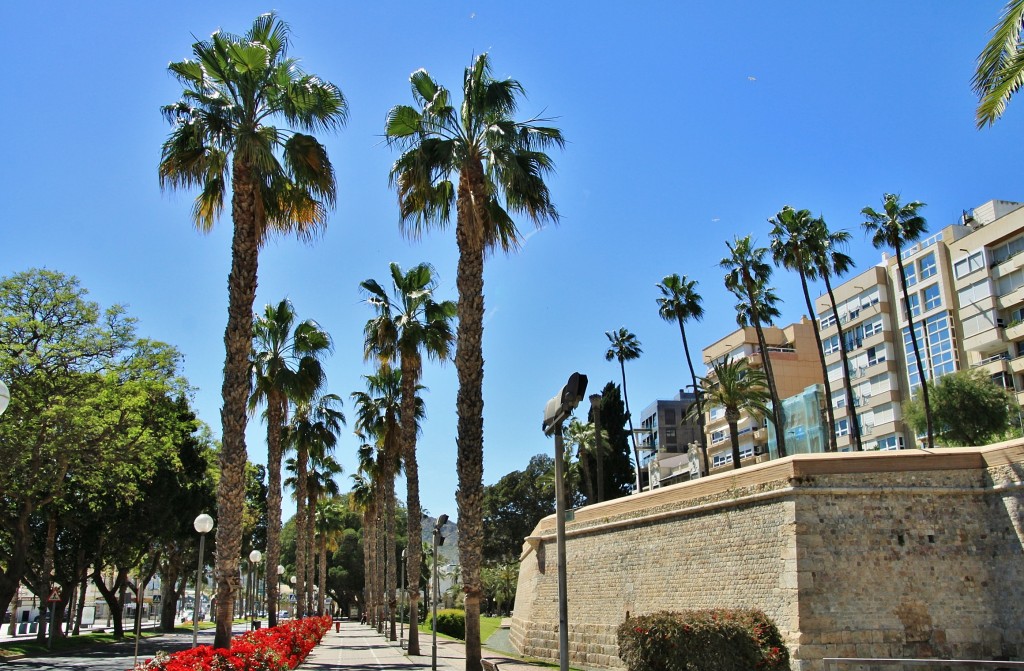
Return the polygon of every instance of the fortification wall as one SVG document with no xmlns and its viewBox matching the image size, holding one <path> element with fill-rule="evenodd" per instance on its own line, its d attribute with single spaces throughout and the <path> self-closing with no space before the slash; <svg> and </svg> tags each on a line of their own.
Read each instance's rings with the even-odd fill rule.
<svg viewBox="0 0 1024 671">
<path fill-rule="evenodd" d="M 884 453 L 800 455 L 577 510 L 566 526 L 570 660 L 582 666 L 620 668 L 615 629 L 630 614 L 712 607 L 755 607 L 764 610 L 783 631 L 796 670 L 820 669 L 823 656 L 1020 658 L 1024 651 L 1024 440 L 982 448 Z M 510 639 L 522 655 L 558 659 L 555 519 L 544 518 L 525 543 Z"/>
</svg>

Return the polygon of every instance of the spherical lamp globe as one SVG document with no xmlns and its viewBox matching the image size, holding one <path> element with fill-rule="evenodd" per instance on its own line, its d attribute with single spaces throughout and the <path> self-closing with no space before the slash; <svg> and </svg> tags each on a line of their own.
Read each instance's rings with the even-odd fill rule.
<svg viewBox="0 0 1024 671">
<path fill-rule="evenodd" d="M 194 527 L 197 532 L 201 534 L 209 533 L 214 528 L 214 520 L 210 515 L 203 513 L 196 517 L 194 521 Z"/>
</svg>

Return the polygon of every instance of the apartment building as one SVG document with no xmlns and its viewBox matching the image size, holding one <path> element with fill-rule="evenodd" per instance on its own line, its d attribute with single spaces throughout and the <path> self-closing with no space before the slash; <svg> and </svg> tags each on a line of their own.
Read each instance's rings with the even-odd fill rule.
<svg viewBox="0 0 1024 671">
<path fill-rule="evenodd" d="M 905 447 L 907 434 L 902 421 L 901 404 L 905 397 L 901 390 L 905 388 L 899 377 L 904 369 L 901 341 L 897 343 L 896 330 L 899 318 L 895 315 L 896 295 L 890 287 L 887 266 L 881 265 L 872 267 L 834 289 L 838 323 L 827 295 L 817 298 L 816 307 L 831 394 L 831 403 L 836 423 L 837 448 L 841 451 L 854 450 L 851 419 L 856 413 L 863 449 L 895 450 Z M 846 345 L 855 412 L 851 412 L 844 383 L 845 374 L 840 347 L 840 329 Z"/>
<path fill-rule="evenodd" d="M 808 387 L 822 382 L 822 372 L 811 322 L 805 317 L 800 321 L 781 328 L 770 326 L 763 329 L 779 397 L 785 399 L 805 392 Z M 749 327 L 738 329 L 703 350 L 703 359 L 708 368 L 706 375 L 712 376 L 711 364 L 718 361 L 746 359 L 751 367 L 763 367 L 763 354 L 758 344 L 755 329 Z M 711 474 L 733 468 L 729 430 L 723 407 L 711 407 L 704 415 Z M 759 463 L 777 455 L 774 441 L 770 441 L 765 421 L 750 417 L 744 411 L 738 424 L 741 463 Z"/>
<path fill-rule="evenodd" d="M 843 372 L 838 343 L 840 329 L 846 342 L 854 389 L 854 401 L 865 449 L 893 450 L 916 446 L 917 440 L 902 422 L 901 403 L 914 396 L 924 379 L 936 379 L 960 369 L 981 368 L 996 382 L 1017 392 L 1019 402 L 1024 402 L 1024 282 L 1024 260 L 1016 255 L 1024 249 L 1024 204 L 992 200 L 963 215 L 961 222 L 945 228 L 900 253 L 908 288 L 907 305 L 903 303 L 897 258 L 884 254 L 880 264 L 834 288 L 840 322 L 836 323 L 827 294 L 818 298 L 815 306 L 821 329 L 836 418 L 839 450 L 851 449 L 849 414 L 842 385 Z M 924 371 L 919 371 L 914 356 L 907 307 L 912 317 Z"/>
<path fill-rule="evenodd" d="M 642 411 L 640 417 L 640 428 L 637 433 L 641 456 L 641 465 L 647 469 L 649 486 L 653 488 L 687 480 L 690 475 L 690 458 L 687 454 L 692 444 L 699 443 L 699 429 L 696 419 L 686 418 L 690 407 L 696 400 L 695 394 L 681 390 L 672 400 L 656 400 Z"/>
</svg>

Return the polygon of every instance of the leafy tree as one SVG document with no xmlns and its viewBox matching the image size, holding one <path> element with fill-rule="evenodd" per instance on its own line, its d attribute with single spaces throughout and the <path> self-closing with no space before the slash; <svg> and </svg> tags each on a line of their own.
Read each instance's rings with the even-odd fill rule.
<svg viewBox="0 0 1024 671">
<path fill-rule="evenodd" d="M 519 97 L 525 92 L 520 83 L 512 79 L 496 80 L 491 74 L 489 56 L 484 52 L 464 72 L 462 106 L 453 106 L 450 93 L 421 68 L 410 76 L 415 106 L 398 105 L 388 113 L 385 132 L 388 140 L 404 149 L 389 175 L 398 192 L 401 226 L 415 237 L 431 226 L 447 227 L 454 204 L 456 211 L 456 240 L 459 251 L 457 282 L 459 296 L 456 365 L 459 387 L 457 396 L 458 518 L 463 538 L 459 551 L 466 597 L 466 671 L 479 671 L 481 654 L 479 624 L 480 601 L 483 591 L 480 571 L 482 551 L 483 475 L 483 262 L 485 254 L 497 248 L 507 252 L 519 246 L 519 235 L 511 215 L 522 213 L 538 225 L 559 220 L 544 178 L 554 166 L 545 150 L 565 145 L 559 129 L 540 125 L 544 119 L 514 120 Z"/>
<path fill-rule="evenodd" d="M 933 424 L 939 441 L 950 446 L 978 446 L 987 444 L 997 439 L 1010 428 L 1010 408 L 1016 404 L 1012 394 L 978 370 L 962 370 L 945 375 L 937 380 L 929 380 Z M 927 429 L 927 421 L 921 397 L 904 403 L 904 419 L 917 434 Z"/>
<path fill-rule="evenodd" d="M 612 382 L 608 382 L 602 390 L 600 406 L 602 434 L 602 452 L 600 456 L 604 468 L 598 468 L 598 455 L 586 454 L 581 458 L 589 464 L 583 469 L 599 478 L 598 473 L 602 473 L 604 481 L 598 482 L 594 490 L 607 492 L 607 500 L 629 495 L 635 478 L 631 458 L 630 441 L 626 430 L 627 420 L 627 412 L 618 386 Z M 594 417 L 592 410 L 588 413 L 588 421 L 593 423 Z"/>
<path fill-rule="evenodd" d="M 847 399 L 847 412 L 849 417 L 852 443 L 856 451 L 862 451 L 862 436 L 854 398 L 847 341 L 844 335 L 831 280 L 832 276 L 841 277 L 854 267 L 853 259 L 838 248 L 847 244 L 852 236 L 846 231 L 831 232 L 821 216 L 812 221 L 807 238 L 809 251 L 816 274 L 824 282 L 838 333 L 840 355 L 843 365 L 843 378 Z"/>
<path fill-rule="evenodd" d="M 902 250 L 907 246 L 919 239 L 927 230 L 926 220 L 917 212 L 926 205 L 918 200 L 902 205 L 898 195 L 886 193 L 883 197 L 883 211 L 879 212 L 870 207 L 863 208 L 862 213 L 867 219 L 863 224 L 865 231 L 872 235 L 872 244 L 876 249 L 889 248 L 893 249 L 897 263 L 904 310 L 906 315 L 915 363 L 919 377 L 926 422 L 927 448 L 934 446 L 934 431 L 928 385 L 929 371 L 923 367 L 917 331 L 910 303 Z"/>
<path fill-rule="evenodd" d="M 1010 0 L 1004 8 L 999 20 L 992 30 L 992 36 L 979 55 L 976 71 L 972 79 L 972 90 L 980 98 L 976 113 L 976 121 L 978 128 L 991 125 L 1002 116 L 1010 100 L 1024 81 L 1024 48 L 1021 43 L 1024 30 L 1024 0 Z"/>
<path fill-rule="evenodd" d="M 514 471 L 504 476 L 497 482 L 484 488 L 484 560 L 490 563 L 517 561 L 522 551 L 523 539 L 529 536 L 539 521 L 555 511 L 555 495 L 554 480 L 545 477 L 554 470 L 554 458 L 544 454 L 538 454 L 531 458 L 524 471 Z"/>
<path fill-rule="evenodd" d="M 769 221 L 772 225 L 770 248 L 775 265 L 798 272 L 808 314 L 813 317 L 815 313 L 807 282 L 816 278 L 817 272 L 812 253 L 814 246 L 811 237 L 816 229 L 814 225 L 815 221 L 808 209 L 797 210 L 787 205 Z M 838 450 L 831 386 L 822 345 L 818 320 L 812 318 L 811 322 L 821 369 L 826 401 L 825 405 L 829 432 L 829 449 L 834 452 Z M 851 401 L 850 408 L 854 405 Z"/>
<path fill-rule="evenodd" d="M 719 406 L 724 408 L 724 414 L 730 430 L 731 449 L 734 469 L 741 468 L 741 459 L 739 447 L 738 424 L 742 411 L 746 410 L 752 414 L 767 415 L 769 411 L 767 406 L 770 396 L 767 390 L 767 379 L 765 373 L 759 369 L 750 367 L 746 361 L 729 359 L 723 362 L 712 362 L 712 376 L 701 378 L 702 391 L 711 407 Z"/>
<path fill-rule="evenodd" d="M 638 359 L 642 352 L 641 345 L 636 336 L 624 327 L 620 327 L 617 331 L 606 332 L 605 334 L 611 344 L 604 357 L 608 361 L 617 360 L 620 365 L 622 380 L 622 393 L 625 404 L 625 414 L 629 427 L 629 434 L 633 450 L 635 471 L 635 484 L 637 492 L 642 491 L 640 457 L 628 402 L 628 394 L 626 390 L 625 361 Z"/>
<path fill-rule="evenodd" d="M 422 534 L 422 512 L 420 500 L 416 438 L 418 431 L 417 408 L 422 402 L 417 395 L 422 371 L 422 353 L 435 360 L 447 361 L 455 338 L 450 325 L 458 307 L 451 301 L 435 301 L 433 295 L 437 282 L 433 268 L 427 264 L 420 264 L 403 273 L 398 263 L 391 263 L 390 268 L 393 290 L 391 296 L 372 278 L 360 284 L 378 315 L 364 327 L 364 353 L 392 363 L 398 363 L 401 373 L 400 448 L 404 462 L 407 487 L 408 538 L 419 538 Z M 408 549 L 409 594 L 411 599 L 408 650 L 410 655 L 419 655 L 418 625 L 419 575 L 421 546 L 414 542 Z"/>
<path fill-rule="evenodd" d="M 173 189 L 201 189 L 193 209 L 193 221 L 200 230 L 209 231 L 222 211 L 230 183 L 233 232 L 223 389 L 221 471 L 218 495 L 217 557 L 218 607 L 215 648 L 230 648 L 233 597 L 238 588 L 236 560 L 239 555 L 244 488 L 246 406 L 250 390 L 249 360 L 252 341 L 252 317 L 258 270 L 258 250 L 271 232 L 294 233 L 307 240 L 327 224 L 327 208 L 334 204 L 336 189 L 333 168 L 325 148 L 309 133 L 337 128 L 346 120 L 347 104 L 338 86 L 302 71 L 295 59 L 288 57 L 289 29 L 274 13 L 258 16 L 244 37 L 218 31 L 207 40 L 193 43 L 194 58 L 172 63 L 167 67 L 183 87 L 182 99 L 161 109 L 173 129 L 162 148 L 159 172 L 161 187 Z M 270 125 L 274 119 L 281 119 L 292 128 Z"/>
<path fill-rule="evenodd" d="M 275 568 L 280 562 L 281 499 L 281 464 L 283 452 L 281 440 L 288 417 L 289 402 L 301 402 L 309 398 L 323 385 L 325 376 L 321 359 L 331 348 L 331 337 L 314 320 L 298 321 L 294 308 L 289 299 L 284 299 L 275 306 L 267 304 L 262 315 L 255 318 L 253 324 L 254 343 L 253 358 L 253 392 L 249 400 L 249 410 L 254 411 L 261 403 L 266 405 L 265 417 L 267 426 L 268 464 L 268 523 L 266 553 L 266 566 Z M 268 581 L 267 595 L 269 626 L 274 627 L 277 622 L 279 591 L 276 581 Z"/>
<path fill-rule="evenodd" d="M 768 248 L 755 247 L 750 235 L 741 238 L 736 237 L 732 243 L 726 242 L 730 255 L 722 259 L 719 265 L 726 270 L 725 285 L 741 302 L 737 305 L 737 323 L 742 327 L 750 324 L 755 330 L 772 405 L 770 414 L 776 427 L 777 444 L 779 457 L 786 457 L 784 411 L 778 392 L 770 354 L 762 327 L 779 314 L 776 305 L 779 299 L 768 285 L 771 275 L 771 266 L 764 260 L 768 253 Z"/>
<path fill-rule="evenodd" d="M 657 299 L 659 314 L 664 320 L 677 322 L 682 338 L 686 360 L 698 408 L 703 408 L 702 397 L 693 365 L 686 336 L 685 323 L 691 320 L 700 321 L 703 317 L 702 297 L 696 290 L 696 281 L 676 274 L 672 274 L 664 277 L 657 287 L 663 295 Z M 698 411 L 698 431 L 701 451 L 706 465 L 707 462 L 707 442 L 704 428 L 705 422 L 703 413 Z M 709 475 L 706 470 L 701 475 Z"/>
</svg>

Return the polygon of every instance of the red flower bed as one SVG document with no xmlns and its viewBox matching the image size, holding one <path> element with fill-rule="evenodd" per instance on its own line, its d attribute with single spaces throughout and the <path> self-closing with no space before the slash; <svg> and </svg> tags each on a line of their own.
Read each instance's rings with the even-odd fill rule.
<svg viewBox="0 0 1024 671">
<path fill-rule="evenodd" d="M 287 671 L 294 668 L 303 661 L 328 630 L 332 621 L 329 615 L 290 621 L 275 627 L 248 632 L 233 638 L 230 650 L 215 649 L 211 646 L 202 646 L 172 654 L 158 653 L 157 657 L 135 666 L 135 671 Z"/>
</svg>

